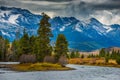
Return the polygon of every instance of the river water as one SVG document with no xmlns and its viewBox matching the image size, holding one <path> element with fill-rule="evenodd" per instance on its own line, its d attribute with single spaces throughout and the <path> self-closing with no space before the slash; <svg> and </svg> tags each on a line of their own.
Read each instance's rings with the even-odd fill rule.
<svg viewBox="0 0 120 80">
<path fill-rule="evenodd" d="M 75 65 L 70 64 L 66 66 L 73 68 L 74 68 L 77 70 L 61 71 L 44 71 L 28 72 L 17 72 L 4 69 L 0 69 L 0 80 L 120 80 L 120 68 L 116 68 L 104 67 L 91 66 Z"/>
</svg>

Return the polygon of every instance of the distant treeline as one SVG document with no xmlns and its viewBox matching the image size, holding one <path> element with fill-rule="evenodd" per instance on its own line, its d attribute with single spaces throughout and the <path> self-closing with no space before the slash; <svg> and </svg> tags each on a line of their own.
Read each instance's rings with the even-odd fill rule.
<svg viewBox="0 0 120 80">
<path fill-rule="evenodd" d="M 74 52 L 74 51 L 70 53 L 70 58 L 86 58 L 84 57 L 91 58 L 104 58 L 106 63 L 108 63 L 110 59 L 111 59 L 115 60 L 119 65 L 120 63 L 120 51 L 119 50 L 115 50 L 113 49 L 112 51 L 110 50 L 111 51 L 105 50 L 105 48 L 102 49 L 99 51 L 99 54 L 88 54 L 87 56 L 83 54 L 79 55 L 81 54 L 77 52 Z M 86 54 L 87 54 L 87 53 L 86 52 Z"/>
</svg>

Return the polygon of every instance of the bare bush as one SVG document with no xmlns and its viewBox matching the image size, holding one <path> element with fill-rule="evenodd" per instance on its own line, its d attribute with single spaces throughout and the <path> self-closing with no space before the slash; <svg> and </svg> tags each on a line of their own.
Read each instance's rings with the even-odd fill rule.
<svg viewBox="0 0 120 80">
<path fill-rule="evenodd" d="M 55 58 L 52 56 L 45 56 L 44 61 L 44 62 L 51 63 L 55 63 Z"/>
<path fill-rule="evenodd" d="M 91 64 L 96 64 L 96 58 L 94 58 L 88 62 Z"/>
<path fill-rule="evenodd" d="M 36 61 L 36 56 L 31 54 L 26 55 L 28 54 L 25 54 L 21 55 L 19 60 L 21 64 L 22 63 L 35 63 Z"/>
<path fill-rule="evenodd" d="M 61 56 L 59 59 L 59 64 L 61 64 L 61 66 L 65 67 L 65 66 L 68 62 L 67 58 L 65 57 L 67 56 Z"/>
</svg>

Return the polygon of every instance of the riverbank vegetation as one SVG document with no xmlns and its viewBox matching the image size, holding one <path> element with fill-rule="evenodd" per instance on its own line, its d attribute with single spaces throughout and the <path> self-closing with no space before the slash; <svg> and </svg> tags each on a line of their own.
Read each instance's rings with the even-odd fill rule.
<svg viewBox="0 0 120 80">
<path fill-rule="evenodd" d="M 110 59 L 108 63 L 105 63 L 105 59 L 103 58 L 82 58 L 84 59 L 77 58 L 73 58 L 75 59 L 70 59 L 69 62 L 71 64 L 75 64 L 84 65 L 97 66 L 111 67 L 115 67 L 120 68 L 120 65 L 116 63 L 116 61 L 112 59 Z"/>
<path fill-rule="evenodd" d="M 88 54 L 90 55 L 80 54 L 82 55 L 78 57 L 80 58 L 73 57 L 75 58 L 70 58 L 69 61 L 70 64 L 76 64 L 85 65 L 100 66 L 116 67 L 119 67 L 120 69 L 120 54 L 119 50 L 117 51 L 114 50 L 110 51 L 106 51 L 105 49 L 101 49 L 99 53 L 100 54 Z"/>
<path fill-rule="evenodd" d="M 67 67 L 63 67 L 59 64 L 55 63 L 57 64 L 47 63 L 33 63 L 35 64 L 29 63 L 25 63 L 27 64 L 23 64 L 13 65 L 12 64 L 11 69 L 17 71 L 55 71 L 53 70 L 57 71 L 70 70 L 74 70 L 71 68 Z"/>
</svg>

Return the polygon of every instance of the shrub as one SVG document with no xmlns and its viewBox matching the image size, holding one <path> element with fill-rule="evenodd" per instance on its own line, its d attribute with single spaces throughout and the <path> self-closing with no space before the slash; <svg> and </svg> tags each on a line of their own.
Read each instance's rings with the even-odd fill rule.
<svg viewBox="0 0 120 80">
<path fill-rule="evenodd" d="M 81 58 L 84 58 L 84 54 L 83 55 L 82 53 Z"/>
<path fill-rule="evenodd" d="M 107 55 L 105 58 L 105 63 L 108 63 L 109 61 L 109 57 Z"/>
<path fill-rule="evenodd" d="M 45 56 L 44 61 L 44 62 L 51 63 L 55 63 L 55 58 L 52 56 Z"/>
<path fill-rule="evenodd" d="M 120 66 L 120 57 L 117 57 L 116 60 L 117 64 L 119 64 Z"/>
<path fill-rule="evenodd" d="M 96 58 L 94 58 L 88 63 L 92 64 L 96 64 Z"/>
<path fill-rule="evenodd" d="M 65 57 L 67 56 L 62 56 L 59 58 L 59 62 L 57 63 L 61 64 L 62 67 L 66 67 L 65 66 L 68 62 L 67 58 Z"/>
<path fill-rule="evenodd" d="M 22 63 L 35 63 L 36 61 L 36 56 L 31 54 L 26 55 L 28 54 L 25 54 L 21 55 L 19 60 L 21 64 Z"/>
</svg>

